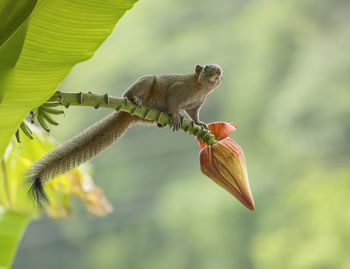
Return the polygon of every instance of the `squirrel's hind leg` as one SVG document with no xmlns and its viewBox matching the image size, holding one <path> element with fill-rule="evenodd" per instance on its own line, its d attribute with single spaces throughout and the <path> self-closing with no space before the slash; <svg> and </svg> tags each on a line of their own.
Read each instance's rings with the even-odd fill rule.
<svg viewBox="0 0 350 269">
<path fill-rule="evenodd" d="M 143 105 L 145 100 L 144 101 L 145 96 L 149 95 L 151 90 L 154 85 L 155 81 L 155 76 L 144 76 L 136 81 L 134 84 L 129 87 L 123 95 L 123 97 L 125 97 L 134 102 L 136 105 L 141 106 Z"/>
</svg>

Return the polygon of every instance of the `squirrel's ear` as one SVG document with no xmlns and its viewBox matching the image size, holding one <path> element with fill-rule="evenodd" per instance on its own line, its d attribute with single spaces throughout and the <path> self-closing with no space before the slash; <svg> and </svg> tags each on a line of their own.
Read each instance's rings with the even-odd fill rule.
<svg viewBox="0 0 350 269">
<path fill-rule="evenodd" d="M 195 73 L 198 74 L 200 73 L 203 68 L 201 65 L 196 65 L 195 68 Z"/>
</svg>

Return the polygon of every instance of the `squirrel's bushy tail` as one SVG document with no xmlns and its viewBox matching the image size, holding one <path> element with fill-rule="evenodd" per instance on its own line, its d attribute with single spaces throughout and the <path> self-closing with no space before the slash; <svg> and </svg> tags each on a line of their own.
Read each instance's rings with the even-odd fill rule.
<svg viewBox="0 0 350 269">
<path fill-rule="evenodd" d="M 49 201 L 43 186 L 49 180 L 61 174 L 66 172 L 84 162 L 94 157 L 109 146 L 116 140 L 124 134 L 129 127 L 139 121 L 145 121 L 141 119 L 124 112 L 115 112 L 86 129 L 74 137 L 50 151 L 41 158 L 35 162 L 26 174 L 26 179 L 31 185 L 29 191 L 29 193 L 37 205 L 42 206 Z"/>
</svg>

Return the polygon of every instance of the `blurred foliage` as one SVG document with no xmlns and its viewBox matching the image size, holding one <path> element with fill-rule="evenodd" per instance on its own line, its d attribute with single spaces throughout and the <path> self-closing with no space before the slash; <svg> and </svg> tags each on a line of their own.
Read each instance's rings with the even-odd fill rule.
<svg viewBox="0 0 350 269">
<path fill-rule="evenodd" d="M 191 72 L 197 63 L 218 63 L 224 68 L 224 82 L 208 99 L 201 112 L 201 119 L 206 122 L 221 120 L 236 123 L 238 127 L 233 138 L 240 143 L 247 159 L 249 178 L 257 210 L 252 214 L 200 173 L 197 162 L 198 150 L 191 137 L 184 135 L 174 135 L 167 129 L 147 128 L 143 126 L 131 128 L 122 140 L 93 161 L 96 167 L 94 178 L 105 191 L 116 211 L 103 219 L 91 218 L 73 201 L 78 217 L 62 220 L 43 219 L 30 225 L 14 263 L 14 268 L 25 268 L 29 264 L 34 268 L 223 268 L 237 268 L 252 269 L 283 268 L 320 269 L 347 268 L 350 264 L 349 213 L 346 206 L 350 201 L 349 181 L 350 141 L 350 53 L 350 2 L 345 0 L 302 0 L 288 1 L 268 0 L 248 1 L 236 0 L 170 1 L 148 0 L 139 2 L 120 22 L 117 29 L 89 61 L 76 66 L 60 86 L 61 91 L 97 91 L 120 95 L 138 77 L 147 73 Z M 78 108 L 70 108 L 64 121 L 52 132 L 63 141 L 110 112 Z"/>
<path fill-rule="evenodd" d="M 288 191 L 284 190 L 276 196 L 282 203 L 278 205 L 271 205 L 270 211 L 282 211 L 282 213 L 261 220 L 258 226 L 261 231 L 255 238 L 253 246 L 253 253 L 257 268 L 342 268 L 349 260 L 349 253 L 350 231 L 348 227 L 350 216 L 350 212 L 346 209 L 349 198 L 350 183 L 349 178 L 350 171 L 347 169 L 338 171 L 314 171 L 302 176 L 296 184 L 290 184 Z M 260 251 L 266 247 L 268 251 Z"/>
<path fill-rule="evenodd" d="M 39 212 L 27 195 L 28 186 L 23 183 L 23 175 L 33 162 L 49 150 L 54 147 L 55 143 L 42 131 L 38 130 L 35 126 L 30 126 L 33 131 L 34 141 L 23 135 L 21 145 L 18 145 L 13 138 L 5 154 L 1 163 L 0 186 L 0 266 L 7 267 L 11 262 L 17 245 L 28 222 L 32 219 L 38 216 Z M 59 177 L 45 185 L 50 201 L 50 205 L 45 208 L 49 216 L 56 218 L 71 216 L 71 206 L 68 198 L 73 195 L 77 197 L 84 202 L 86 209 L 91 213 L 98 216 L 104 216 L 112 211 L 112 207 L 104 196 L 102 190 L 95 186 L 87 171 L 87 167 L 81 167 L 72 170 L 68 173 Z"/>
</svg>

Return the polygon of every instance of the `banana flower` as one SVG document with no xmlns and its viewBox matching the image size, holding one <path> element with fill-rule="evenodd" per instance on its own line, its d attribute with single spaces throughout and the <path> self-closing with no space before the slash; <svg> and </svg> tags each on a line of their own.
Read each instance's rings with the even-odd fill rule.
<svg viewBox="0 0 350 269">
<path fill-rule="evenodd" d="M 199 139 L 196 139 L 199 145 L 202 149 L 199 154 L 199 162 L 201 171 L 219 185 L 239 200 L 244 206 L 253 211 L 255 210 L 254 200 L 253 199 L 249 184 L 246 163 L 243 151 L 238 143 L 228 137 L 236 128 L 235 124 L 231 124 L 224 122 L 215 122 L 208 125 L 211 132 L 219 141 L 212 145 L 207 145 Z"/>
</svg>

